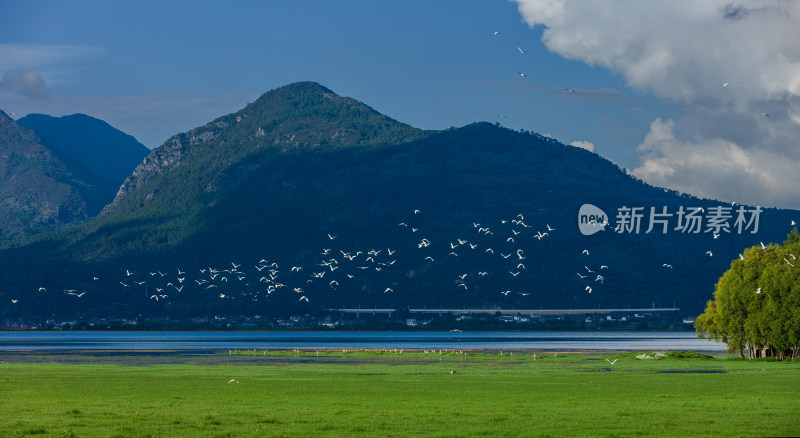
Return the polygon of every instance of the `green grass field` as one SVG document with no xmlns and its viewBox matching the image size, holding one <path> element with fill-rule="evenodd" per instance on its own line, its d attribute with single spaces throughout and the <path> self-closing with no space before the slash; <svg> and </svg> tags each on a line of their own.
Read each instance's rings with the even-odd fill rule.
<svg viewBox="0 0 800 438">
<path fill-rule="evenodd" d="M 613 366 L 605 360 L 613 356 L 566 354 L 517 353 L 513 355 L 391 352 L 267 352 L 259 351 L 220 356 L 199 356 L 176 361 L 127 356 L 112 358 L 74 355 L 32 358 L 24 356 L 3 357 L 0 366 L 0 437 L 28 436 L 305 436 L 440 436 L 783 436 L 800 434 L 800 362 L 743 361 L 726 358 L 641 360 L 622 353 Z"/>
</svg>

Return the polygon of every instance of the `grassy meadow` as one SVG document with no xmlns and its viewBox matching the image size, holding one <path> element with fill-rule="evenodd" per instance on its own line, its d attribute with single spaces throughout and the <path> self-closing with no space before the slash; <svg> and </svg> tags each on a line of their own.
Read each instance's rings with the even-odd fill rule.
<svg viewBox="0 0 800 438">
<path fill-rule="evenodd" d="M 112 357 L 75 354 L 53 355 L 7 355 L 0 357 L 0 436 L 109 436 L 128 437 L 185 436 L 189 437 L 246 436 L 439 436 L 788 436 L 800 434 L 800 362 L 744 361 L 722 356 L 707 358 L 691 354 L 689 358 L 635 359 L 637 352 L 614 355 L 578 354 L 490 353 L 338 351 L 227 351 L 222 355 L 186 356 L 177 361 L 168 356 L 121 355 Z"/>
</svg>

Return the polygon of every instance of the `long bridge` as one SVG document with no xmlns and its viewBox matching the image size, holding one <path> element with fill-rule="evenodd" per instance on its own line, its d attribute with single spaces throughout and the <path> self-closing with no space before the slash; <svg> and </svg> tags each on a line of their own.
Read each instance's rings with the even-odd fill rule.
<svg viewBox="0 0 800 438">
<path fill-rule="evenodd" d="M 375 315 L 384 314 L 390 315 L 403 309 L 410 313 L 445 315 L 445 314 L 456 315 L 490 314 L 494 315 L 498 314 L 503 315 L 572 315 L 595 314 L 630 313 L 672 312 L 681 310 L 677 307 L 661 308 L 657 308 L 605 308 L 557 309 L 473 309 L 441 308 L 412 308 L 404 309 L 381 308 L 355 308 L 325 309 L 331 312 L 337 312 L 345 314 L 356 314 L 357 317 L 361 314 Z"/>
</svg>

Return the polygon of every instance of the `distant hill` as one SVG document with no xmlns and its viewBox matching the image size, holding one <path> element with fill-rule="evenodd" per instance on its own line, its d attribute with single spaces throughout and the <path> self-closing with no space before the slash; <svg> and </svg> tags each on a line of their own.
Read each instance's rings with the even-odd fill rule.
<svg viewBox="0 0 800 438">
<path fill-rule="evenodd" d="M 49 314 L 55 307 L 66 314 L 190 316 L 232 314 L 289 315 L 343 307 L 406 307 L 571 308 L 679 306 L 689 315 L 698 314 L 713 291 L 714 283 L 745 246 L 782 241 L 799 211 L 738 207 L 649 186 L 596 154 L 529 132 L 517 132 L 485 122 L 442 131 L 422 131 L 383 116 L 360 102 L 340 96 L 316 83 L 305 82 L 274 89 L 243 109 L 173 138 L 154 150 L 124 183 L 116 198 L 98 218 L 75 232 L 18 249 L 0 252 L 0 282 L 9 286 L 0 293 L 0 303 L 14 295 L 27 297 L 4 311 L 19 314 Z M 610 224 L 605 230 L 586 236 L 579 231 L 579 212 L 584 203 L 599 207 Z M 640 230 L 622 228 L 626 212 L 641 218 Z M 688 218 L 700 216 L 698 234 L 681 228 Z M 87 292 L 81 299 L 61 292 L 66 289 Z M 738 208 L 743 208 L 742 233 L 736 227 Z M 715 239 L 713 221 L 725 222 Z"/>
<path fill-rule="evenodd" d="M 32 130 L 21 125 L 0 110 L 0 245 L 64 226 L 84 221 L 96 214 L 104 204 L 108 196 L 107 182 L 93 174 L 66 156 Z"/>
<path fill-rule="evenodd" d="M 124 181 L 151 151 L 139 142 L 135 138 L 116 129 L 102 120 L 82 114 L 76 114 L 60 117 L 54 117 L 42 114 L 30 114 L 16 121 L 22 125 L 34 130 L 61 153 L 109 182 L 115 192 Z"/>
</svg>

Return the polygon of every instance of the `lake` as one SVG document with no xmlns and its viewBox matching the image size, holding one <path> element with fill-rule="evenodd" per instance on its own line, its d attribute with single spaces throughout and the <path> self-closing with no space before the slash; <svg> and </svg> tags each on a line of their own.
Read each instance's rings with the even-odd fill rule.
<svg viewBox="0 0 800 438">
<path fill-rule="evenodd" d="M 687 350 L 722 353 L 726 351 L 726 344 L 696 338 L 694 332 L 444 332 L 219 332 L 0 332 L 0 351 L 95 350 L 194 350 L 324 348 L 441 349 L 525 349 L 548 350 Z"/>
</svg>

